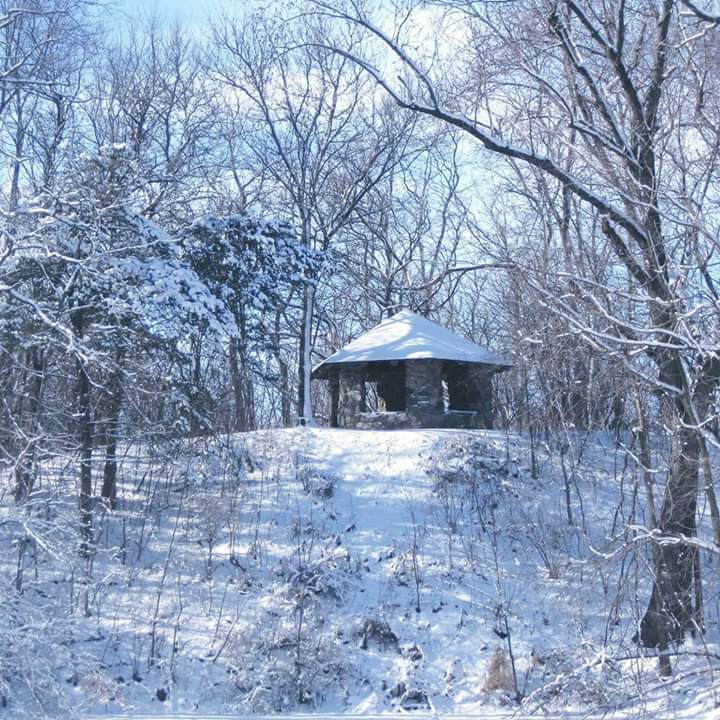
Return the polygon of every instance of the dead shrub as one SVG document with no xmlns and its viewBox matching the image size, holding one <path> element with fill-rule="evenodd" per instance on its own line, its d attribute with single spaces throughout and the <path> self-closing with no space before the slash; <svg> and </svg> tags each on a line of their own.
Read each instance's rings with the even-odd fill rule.
<svg viewBox="0 0 720 720">
<path fill-rule="evenodd" d="M 497 648 L 495 651 L 488 664 L 485 677 L 483 684 L 483 690 L 487 692 L 500 691 L 508 692 L 513 690 L 513 679 L 511 662 L 507 652 L 501 648 Z"/>
<path fill-rule="evenodd" d="M 338 478 L 319 469 L 311 465 L 298 465 L 296 468 L 296 477 L 301 484 L 304 492 L 324 500 L 327 500 L 333 497 Z"/>
<path fill-rule="evenodd" d="M 390 648 L 398 648 L 399 639 L 386 620 L 374 618 L 366 618 L 357 632 L 356 637 L 360 640 L 359 648 L 366 651 L 371 643 L 375 643 L 384 651 Z"/>
</svg>

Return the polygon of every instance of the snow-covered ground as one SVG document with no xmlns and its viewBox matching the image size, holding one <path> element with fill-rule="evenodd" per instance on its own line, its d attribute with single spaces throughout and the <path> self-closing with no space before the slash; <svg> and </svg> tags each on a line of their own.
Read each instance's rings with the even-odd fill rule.
<svg viewBox="0 0 720 720">
<path fill-rule="evenodd" d="M 14 532 L 17 552 L 1 561 L 4 586 L 16 583 L 23 538 L 29 538 L 22 559 L 22 600 L 8 600 L 3 640 L 15 637 L 0 664 L 1 716 L 173 715 L 330 713 L 368 716 L 396 712 L 493 717 L 718 717 L 718 575 L 706 557 L 706 636 L 688 640 L 673 659 L 674 677 L 663 682 L 656 676 L 657 659 L 644 655 L 631 640 L 648 596 L 647 551 L 628 527 L 645 523 L 634 468 L 610 440 L 577 441 L 562 457 L 548 448 L 538 450 L 539 478 L 530 477 L 527 439 L 499 432 L 433 430 L 357 431 L 316 428 L 266 431 L 181 448 L 164 464 L 146 462 L 130 449 L 121 469 L 123 508 L 97 520 L 98 550 L 90 566 L 76 556 L 73 465 L 52 467 L 40 488 L 46 513 L 19 519 L 9 500 L 3 501 L 0 523 L 4 543 Z"/>
</svg>

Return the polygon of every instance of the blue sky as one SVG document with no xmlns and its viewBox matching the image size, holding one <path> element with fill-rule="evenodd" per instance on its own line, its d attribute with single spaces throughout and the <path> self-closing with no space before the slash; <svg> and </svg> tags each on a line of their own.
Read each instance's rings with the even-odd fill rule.
<svg viewBox="0 0 720 720">
<path fill-rule="evenodd" d="M 239 5 L 243 4 L 242 0 L 116 0 L 116 7 L 120 10 L 132 14 L 151 14 L 154 10 L 163 18 L 169 21 L 180 20 L 183 24 L 199 26 L 204 25 L 209 17 L 213 16 L 222 8 L 230 9 L 234 5 Z"/>
</svg>

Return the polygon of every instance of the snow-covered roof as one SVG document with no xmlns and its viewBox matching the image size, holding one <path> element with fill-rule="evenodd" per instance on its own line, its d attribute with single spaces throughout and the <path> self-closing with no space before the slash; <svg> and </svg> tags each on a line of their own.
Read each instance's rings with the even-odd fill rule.
<svg viewBox="0 0 720 720">
<path fill-rule="evenodd" d="M 507 358 L 479 346 L 456 335 L 449 330 L 421 316 L 406 310 L 402 310 L 379 324 L 324 360 L 313 369 L 314 374 L 328 364 L 417 359 L 438 359 L 462 362 L 478 363 L 510 368 L 512 364 Z"/>
</svg>

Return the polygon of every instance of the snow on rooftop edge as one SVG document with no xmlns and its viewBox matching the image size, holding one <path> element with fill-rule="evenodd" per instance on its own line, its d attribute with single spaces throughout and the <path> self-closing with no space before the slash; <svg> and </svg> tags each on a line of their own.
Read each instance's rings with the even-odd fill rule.
<svg viewBox="0 0 720 720">
<path fill-rule="evenodd" d="M 318 364 L 313 370 L 313 373 L 327 364 L 415 359 L 438 359 L 465 362 L 472 362 L 509 367 L 513 364 L 506 358 L 462 338 L 445 328 L 419 315 L 407 310 L 402 310 L 366 332 Z"/>
</svg>

